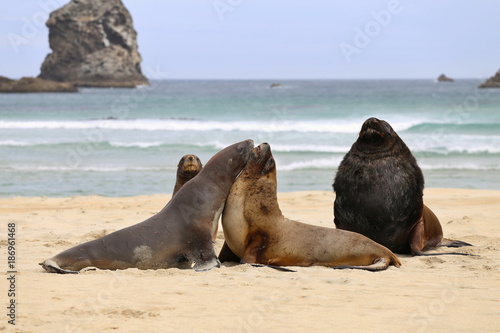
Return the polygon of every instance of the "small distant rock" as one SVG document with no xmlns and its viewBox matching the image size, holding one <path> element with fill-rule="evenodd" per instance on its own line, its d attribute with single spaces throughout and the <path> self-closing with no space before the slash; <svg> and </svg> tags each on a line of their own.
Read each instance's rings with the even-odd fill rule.
<svg viewBox="0 0 500 333">
<path fill-rule="evenodd" d="M 78 90 L 73 84 L 65 82 L 57 82 L 38 78 L 28 77 L 24 77 L 19 80 L 10 79 L 6 77 L 0 76 L 0 92 L 5 93 L 19 93 L 42 92 L 77 92 Z"/>
<path fill-rule="evenodd" d="M 438 82 L 454 82 L 454 79 L 448 77 L 444 74 L 441 74 L 437 79 Z"/>
<path fill-rule="evenodd" d="M 270 86 L 270 88 L 275 88 L 280 87 L 283 85 L 279 83 L 272 83 Z"/>
<path fill-rule="evenodd" d="M 479 88 L 500 88 L 500 69 L 495 75 L 489 78 L 489 79 L 479 86 Z"/>
</svg>

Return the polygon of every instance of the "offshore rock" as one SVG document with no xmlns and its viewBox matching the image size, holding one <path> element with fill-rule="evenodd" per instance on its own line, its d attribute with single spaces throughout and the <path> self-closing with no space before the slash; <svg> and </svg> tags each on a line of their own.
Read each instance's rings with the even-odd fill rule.
<svg viewBox="0 0 500 333">
<path fill-rule="evenodd" d="M 438 82 L 454 82 L 454 80 L 453 79 L 448 77 L 444 74 L 441 74 L 437 79 Z"/>
<path fill-rule="evenodd" d="M 52 52 L 46 58 L 41 67 L 40 78 L 63 82 L 69 82 L 77 86 L 94 87 L 133 87 L 140 85 L 148 84 L 147 78 L 142 74 L 140 64 L 142 59 L 139 53 L 136 39 L 137 34 L 133 27 L 132 17 L 120 0 L 73 0 L 66 5 L 51 13 L 46 25 L 49 29 L 49 42 Z"/>
<path fill-rule="evenodd" d="M 19 80 L 14 80 L 1 76 L 0 77 L 0 93 L 19 93 L 42 92 L 77 92 L 78 90 L 73 84 L 65 82 L 57 82 L 38 78 L 28 77 L 24 77 Z"/>
<path fill-rule="evenodd" d="M 500 69 L 495 75 L 489 78 L 489 79 L 479 86 L 479 88 L 492 88 L 492 87 L 496 88 L 500 88 Z"/>
</svg>

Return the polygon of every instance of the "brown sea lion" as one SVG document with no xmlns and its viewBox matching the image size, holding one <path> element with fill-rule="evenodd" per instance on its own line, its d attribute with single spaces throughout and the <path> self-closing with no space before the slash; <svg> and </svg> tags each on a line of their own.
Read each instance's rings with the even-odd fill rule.
<svg viewBox="0 0 500 333">
<path fill-rule="evenodd" d="M 180 160 L 177 167 L 176 177 L 176 181 L 173 192 L 172 197 L 176 194 L 181 187 L 200 172 L 203 166 L 200 160 L 196 155 L 189 154 L 183 156 Z"/>
<path fill-rule="evenodd" d="M 449 246 L 453 247 L 470 246 L 468 243 L 444 239 L 442 229 L 438 219 L 430 209 L 423 204 L 424 177 L 414 157 L 407 146 L 386 121 L 370 118 L 364 122 L 357 140 L 342 160 L 334 180 L 333 186 L 336 196 L 334 204 L 334 222 L 337 228 L 361 233 L 397 253 L 419 255 L 423 255 L 423 251 L 439 246 Z"/>
<path fill-rule="evenodd" d="M 222 222 L 225 238 L 228 246 L 232 252 L 246 263 L 252 263 L 277 266 L 322 266 L 342 268 L 357 268 L 369 270 L 381 270 L 386 268 L 391 264 L 400 267 L 400 261 L 390 250 L 359 234 L 352 232 L 302 223 L 287 219 L 282 214 L 277 199 L 276 165 L 270 147 L 266 142 L 253 149 L 254 153 L 240 176 L 234 183 L 228 196 L 222 217 Z"/>
<path fill-rule="evenodd" d="M 59 273 L 76 273 L 85 267 L 96 267 L 100 269 L 124 269 L 128 268 L 155 269 L 175 267 L 180 268 L 192 268 L 199 272 L 221 266 L 214 252 L 212 237 L 213 224 L 217 224 L 225 201 L 233 182 L 242 170 L 251 154 L 253 146 L 253 140 L 247 140 L 226 147 L 211 158 L 197 176 L 183 186 L 161 211 L 147 220 L 69 249 L 41 263 L 47 271 Z"/>
</svg>

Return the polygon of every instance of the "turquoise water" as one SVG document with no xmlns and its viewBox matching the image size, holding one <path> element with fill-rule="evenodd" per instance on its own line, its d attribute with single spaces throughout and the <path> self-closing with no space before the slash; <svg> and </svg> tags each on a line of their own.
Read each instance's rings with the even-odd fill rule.
<svg viewBox="0 0 500 333">
<path fill-rule="evenodd" d="M 480 80 L 459 80 L 452 83 L 438 83 L 431 80 L 309 81 L 280 81 L 281 87 L 270 88 L 271 81 L 165 81 L 153 81 L 151 86 L 134 89 L 82 89 L 78 94 L 0 94 L 0 151 L 3 157 L 0 163 L 0 196 L 62 196 L 96 194 L 108 196 L 124 196 L 171 192 L 175 181 L 176 166 L 182 155 L 189 153 L 197 154 L 204 163 L 220 149 L 235 142 L 250 138 L 257 143 L 269 142 L 278 163 L 278 191 L 317 190 L 331 190 L 331 184 L 339 163 L 354 141 L 364 120 L 373 116 L 388 121 L 412 150 L 424 172 L 427 187 L 443 187 L 500 189 L 500 89 L 477 89 Z"/>
</svg>

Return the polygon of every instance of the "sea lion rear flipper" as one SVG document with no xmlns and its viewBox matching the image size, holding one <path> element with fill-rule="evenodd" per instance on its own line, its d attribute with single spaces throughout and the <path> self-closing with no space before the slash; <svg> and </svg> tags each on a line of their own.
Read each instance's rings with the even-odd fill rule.
<svg viewBox="0 0 500 333">
<path fill-rule="evenodd" d="M 41 263 L 39 263 L 44 269 L 51 273 L 66 274 L 78 274 L 79 272 L 80 271 L 76 271 L 64 269 L 60 267 L 59 266 L 55 261 L 49 259 Z"/>
<path fill-rule="evenodd" d="M 345 265 L 330 267 L 333 269 L 356 269 L 372 271 L 378 271 L 386 269 L 389 266 L 390 262 L 384 258 L 377 258 L 373 264 L 366 266 L 355 266 Z"/>
<path fill-rule="evenodd" d="M 288 272 L 298 272 L 295 270 L 293 270 L 285 267 L 272 265 L 256 264 L 250 264 L 251 266 L 256 267 L 268 267 L 279 271 Z"/>
<path fill-rule="evenodd" d="M 452 247 L 457 248 L 455 247 L 473 246 L 472 244 L 458 240 L 455 240 L 443 238 L 443 239 L 440 244 L 440 246 Z"/>
</svg>

